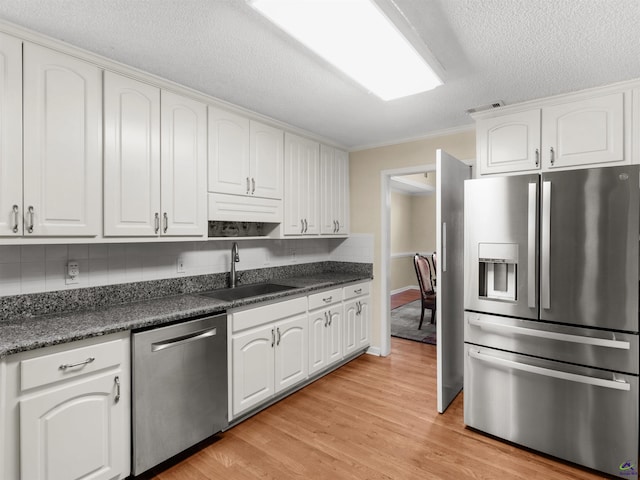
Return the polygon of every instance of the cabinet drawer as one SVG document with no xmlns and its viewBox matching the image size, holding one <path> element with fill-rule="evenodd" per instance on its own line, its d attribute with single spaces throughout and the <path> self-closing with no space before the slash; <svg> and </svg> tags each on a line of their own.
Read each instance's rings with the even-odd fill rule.
<svg viewBox="0 0 640 480">
<path fill-rule="evenodd" d="M 291 300 L 274 303 L 268 305 L 232 313 L 232 331 L 235 332 L 264 324 L 305 312 L 307 309 L 307 300 L 305 296 Z"/>
<path fill-rule="evenodd" d="M 335 289 L 317 293 L 308 296 L 309 302 L 309 310 L 312 310 L 334 304 L 342 301 L 342 289 L 338 288 L 339 289 Z"/>
<path fill-rule="evenodd" d="M 119 365 L 124 357 L 123 340 L 115 340 L 108 342 L 79 348 L 75 348 L 60 352 L 22 361 L 20 365 L 21 389 L 22 391 L 41 386 Z"/>
<path fill-rule="evenodd" d="M 370 281 L 344 287 L 343 291 L 344 299 L 346 300 L 360 296 L 367 295 L 369 294 L 370 286 Z"/>
</svg>

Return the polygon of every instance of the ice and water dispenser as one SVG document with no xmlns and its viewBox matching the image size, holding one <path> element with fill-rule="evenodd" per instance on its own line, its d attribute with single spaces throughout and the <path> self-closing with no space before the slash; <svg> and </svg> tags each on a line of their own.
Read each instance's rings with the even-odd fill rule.
<svg viewBox="0 0 640 480">
<path fill-rule="evenodd" d="M 506 243 L 482 243 L 478 244 L 479 296 L 482 299 L 506 301 L 516 301 L 518 266 L 518 245 Z"/>
</svg>

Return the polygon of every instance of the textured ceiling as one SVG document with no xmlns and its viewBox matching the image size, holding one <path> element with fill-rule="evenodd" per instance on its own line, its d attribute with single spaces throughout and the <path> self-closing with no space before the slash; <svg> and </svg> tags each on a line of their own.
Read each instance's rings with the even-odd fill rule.
<svg viewBox="0 0 640 480">
<path fill-rule="evenodd" d="M 464 110 L 500 99 L 507 104 L 640 77 L 640 0 L 384 0 L 397 7 L 412 30 L 425 42 L 446 71 L 445 84 L 432 91 L 388 102 L 378 99 L 277 30 L 241 0 L 1 0 L 0 18 L 130 65 L 314 133 L 350 149 L 397 142 L 473 123 Z"/>
</svg>

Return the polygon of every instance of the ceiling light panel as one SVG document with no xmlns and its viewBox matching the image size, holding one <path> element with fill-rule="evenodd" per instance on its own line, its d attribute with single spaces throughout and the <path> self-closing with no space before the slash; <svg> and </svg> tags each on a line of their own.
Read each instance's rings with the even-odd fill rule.
<svg viewBox="0 0 640 480">
<path fill-rule="evenodd" d="M 384 100 L 390 100 L 430 90 L 442 84 L 440 79 L 410 44 L 371 0 L 249 0 L 249 4 L 286 32 L 342 71 L 354 80 Z"/>
</svg>

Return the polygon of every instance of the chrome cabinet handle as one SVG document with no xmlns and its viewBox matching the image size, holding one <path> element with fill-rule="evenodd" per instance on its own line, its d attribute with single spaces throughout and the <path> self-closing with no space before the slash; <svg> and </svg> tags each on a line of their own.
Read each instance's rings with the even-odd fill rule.
<svg viewBox="0 0 640 480">
<path fill-rule="evenodd" d="M 119 376 L 117 376 L 114 378 L 114 382 L 116 387 L 116 393 L 114 399 L 114 403 L 118 403 L 120 399 L 121 395 L 121 389 Z"/>
<path fill-rule="evenodd" d="M 301 219 L 301 234 L 304 233 L 304 221 L 305 220 Z"/>
<path fill-rule="evenodd" d="M 332 316 L 330 311 L 328 311 L 328 325 L 331 326 L 332 322 Z"/>
<path fill-rule="evenodd" d="M 59 369 L 64 371 L 70 368 L 87 365 L 87 364 L 92 363 L 95 359 L 95 357 L 90 357 L 85 360 L 80 362 L 79 362 L 71 364 L 60 364 Z"/>
<path fill-rule="evenodd" d="M 362 305 L 360 301 L 359 300 L 356 304 L 357 312 L 356 310 L 356 315 L 359 316 L 361 314 L 362 310 Z"/>
<path fill-rule="evenodd" d="M 552 147 L 550 147 L 550 162 L 552 166 L 554 165 L 555 161 L 555 155 L 554 148 Z"/>
<path fill-rule="evenodd" d="M 249 194 L 250 190 L 250 178 L 248 177 L 246 177 L 246 194 Z"/>
<path fill-rule="evenodd" d="M 336 233 L 339 233 L 340 229 L 340 224 L 339 220 L 336 221 L 337 225 L 337 229 Z"/>
<path fill-rule="evenodd" d="M 539 165 L 540 156 L 540 152 L 538 148 L 536 148 L 535 153 L 535 166 L 538 167 Z"/>
<path fill-rule="evenodd" d="M 156 235 L 158 233 L 160 228 L 160 224 L 159 213 L 157 212 L 156 211 L 154 221 L 155 231 Z"/>
<path fill-rule="evenodd" d="M 18 233 L 19 221 L 19 209 L 18 205 L 13 205 L 12 209 L 14 217 L 14 225 L 12 229 L 13 233 Z"/>
<path fill-rule="evenodd" d="M 273 327 L 271 331 L 272 337 L 271 347 L 273 348 L 275 344 L 275 330 Z"/>
<path fill-rule="evenodd" d="M 328 323 L 327 313 L 325 310 L 324 315 L 325 318 L 324 327 L 327 327 Z"/>
<path fill-rule="evenodd" d="M 28 227 L 27 229 L 28 233 L 33 233 L 34 229 L 34 207 L 29 205 L 28 210 L 28 216 L 29 220 Z"/>
<path fill-rule="evenodd" d="M 500 358 L 485 354 L 479 351 L 469 350 L 468 355 L 473 358 L 489 363 L 523 371 L 534 374 L 580 383 L 608 388 L 617 390 L 630 391 L 631 387 L 626 381 L 610 380 L 595 377 L 591 377 L 532 365 L 510 360 Z"/>
<path fill-rule="evenodd" d="M 163 233 L 167 233 L 168 227 L 168 215 L 165 211 L 163 215 L 164 224 Z"/>
<path fill-rule="evenodd" d="M 281 340 L 281 333 L 279 327 L 277 327 L 277 340 L 276 345 L 279 345 Z"/>
<path fill-rule="evenodd" d="M 358 288 L 360 289 L 355 289 L 354 292 L 356 294 L 361 294 L 362 292 L 362 288 Z"/>
<path fill-rule="evenodd" d="M 306 233 L 308 229 L 308 224 L 306 219 L 304 219 L 304 223 L 305 227 L 304 228 L 304 232 L 302 233 Z"/>
<path fill-rule="evenodd" d="M 336 233 L 338 230 L 337 223 L 338 222 L 334 220 L 333 222 L 334 226 L 333 233 Z"/>
<path fill-rule="evenodd" d="M 256 185 L 255 178 L 252 177 L 251 180 L 252 187 L 251 192 L 251 194 L 253 194 L 255 193 Z"/>
<path fill-rule="evenodd" d="M 330 296 L 328 297 L 322 298 L 322 300 L 326 303 L 330 303 L 332 300 L 332 296 Z"/>
</svg>

